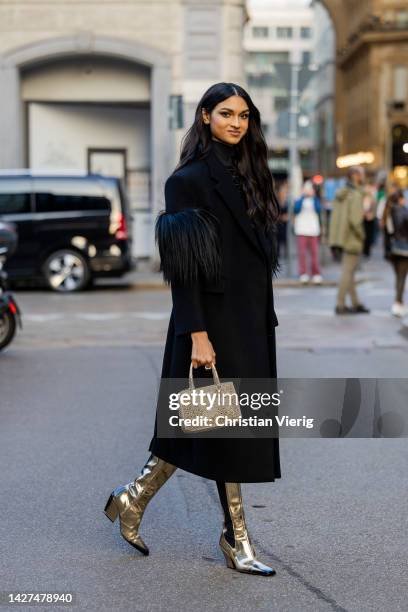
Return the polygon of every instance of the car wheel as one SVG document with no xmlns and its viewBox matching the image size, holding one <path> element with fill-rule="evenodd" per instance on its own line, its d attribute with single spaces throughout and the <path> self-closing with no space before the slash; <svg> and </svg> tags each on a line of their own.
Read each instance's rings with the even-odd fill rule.
<svg viewBox="0 0 408 612">
<path fill-rule="evenodd" d="M 82 290 L 86 287 L 90 280 L 91 275 L 89 266 L 85 258 L 79 252 L 69 249 L 61 249 L 51 254 L 46 260 L 43 267 L 43 274 L 49 288 L 55 291 L 68 293 Z"/>
<path fill-rule="evenodd" d="M 15 334 L 16 330 L 16 323 L 14 315 L 10 312 L 6 312 L 0 315 L 0 350 L 6 347 L 12 340 Z"/>
</svg>

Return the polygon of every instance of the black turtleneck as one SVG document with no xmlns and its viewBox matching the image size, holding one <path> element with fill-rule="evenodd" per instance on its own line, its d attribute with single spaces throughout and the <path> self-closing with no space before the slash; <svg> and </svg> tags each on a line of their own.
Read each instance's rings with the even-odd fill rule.
<svg viewBox="0 0 408 612">
<path fill-rule="evenodd" d="M 212 145 L 217 155 L 217 156 L 224 165 L 229 166 L 233 165 L 233 161 L 235 158 L 235 145 L 231 145 L 227 143 L 218 140 L 212 139 Z"/>
<path fill-rule="evenodd" d="M 242 185 L 243 178 L 239 171 L 237 166 L 236 145 L 231 145 L 227 143 L 213 139 L 212 140 L 212 146 L 217 156 L 217 157 L 230 173 L 235 186 L 237 187 L 246 202 L 244 191 Z"/>
</svg>

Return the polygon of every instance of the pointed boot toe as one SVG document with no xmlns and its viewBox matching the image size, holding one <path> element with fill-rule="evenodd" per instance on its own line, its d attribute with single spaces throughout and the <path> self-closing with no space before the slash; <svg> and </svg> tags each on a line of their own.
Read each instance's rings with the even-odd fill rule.
<svg viewBox="0 0 408 612">
<path fill-rule="evenodd" d="M 138 532 L 139 528 L 146 506 L 151 499 L 174 472 L 177 468 L 153 455 L 151 455 L 143 468 L 139 477 L 133 482 L 116 488 L 111 494 L 105 506 L 104 511 L 105 515 L 113 522 L 119 517 L 120 527 L 120 533 L 125 540 L 144 555 L 149 555 L 149 550 Z"/>
<path fill-rule="evenodd" d="M 141 537 L 138 533 L 139 524 L 143 514 L 140 508 L 135 505 L 132 506 L 129 502 L 129 493 L 126 486 L 116 488 L 113 492 L 112 492 L 105 506 L 104 513 L 113 523 L 119 516 L 120 528 L 120 532 L 122 536 L 127 542 L 146 556 L 149 554 L 149 550 Z"/>
<path fill-rule="evenodd" d="M 256 559 L 254 550 L 249 540 L 244 543 L 238 541 L 234 547 L 230 545 L 222 533 L 220 540 L 220 547 L 224 555 L 227 566 L 231 569 L 244 573 L 266 576 L 272 576 L 276 574 L 276 571 L 271 567 L 264 564 L 257 559 Z"/>
<path fill-rule="evenodd" d="M 240 483 L 217 483 L 218 489 L 225 516 L 224 527 L 220 539 L 219 544 L 224 555 L 228 567 L 237 571 L 244 573 L 266 576 L 272 576 L 276 574 L 275 570 L 259 561 L 256 557 L 256 553 L 248 533 L 243 506 Z"/>
</svg>

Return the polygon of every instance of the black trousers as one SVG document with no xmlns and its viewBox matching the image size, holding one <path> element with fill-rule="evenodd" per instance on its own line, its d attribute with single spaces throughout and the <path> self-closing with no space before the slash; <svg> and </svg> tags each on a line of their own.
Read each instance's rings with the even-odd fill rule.
<svg viewBox="0 0 408 612">
<path fill-rule="evenodd" d="M 376 229 L 376 219 L 371 220 L 364 220 L 365 239 L 364 241 L 363 254 L 369 258 L 371 252 L 371 248 L 374 242 Z"/>
</svg>

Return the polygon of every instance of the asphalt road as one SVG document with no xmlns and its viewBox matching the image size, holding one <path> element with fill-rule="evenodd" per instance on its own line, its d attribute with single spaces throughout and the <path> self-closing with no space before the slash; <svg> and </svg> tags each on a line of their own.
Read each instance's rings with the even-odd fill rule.
<svg viewBox="0 0 408 612">
<path fill-rule="evenodd" d="M 135 478 L 147 457 L 153 425 L 155 396 L 171 299 L 167 291 L 134 291 L 112 285 L 75 296 L 61 296 L 42 291 L 19 291 L 16 296 L 24 312 L 24 330 L 0 359 L 0 409 L 1 513 L 0 591 L 73 592 L 76 604 L 66 607 L 77 610 L 161 611 L 260 610 L 286 612 L 407 610 L 407 439 L 281 439 L 282 478 L 274 483 L 243 484 L 247 521 L 260 559 L 274 566 L 278 575 L 268 578 L 242 575 L 227 568 L 218 545 L 222 519 L 214 483 L 178 469 L 148 507 L 140 530 L 152 553 L 145 558 L 121 539 L 117 522 L 113 526 L 102 512 L 111 488 Z M 276 295 L 278 316 L 278 364 L 280 376 L 406 376 L 407 339 L 400 333 L 400 323 L 389 316 L 390 280 L 362 287 L 364 298 L 374 308 L 372 316 L 349 319 L 332 317 L 333 289 L 283 289 Z M 58 609 L 55 605 L 24 606 L 25 610 Z"/>
</svg>

